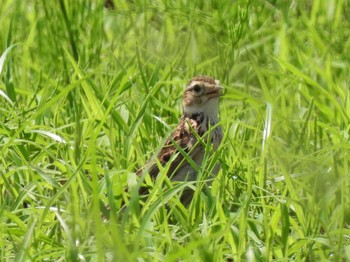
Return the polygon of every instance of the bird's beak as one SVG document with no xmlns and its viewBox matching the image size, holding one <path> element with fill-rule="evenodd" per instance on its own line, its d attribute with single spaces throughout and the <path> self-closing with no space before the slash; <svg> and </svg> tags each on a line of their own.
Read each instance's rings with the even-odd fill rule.
<svg viewBox="0 0 350 262">
<path fill-rule="evenodd" d="M 219 97 L 224 95 L 224 88 L 221 86 L 215 86 L 213 89 L 209 90 L 209 91 L 206 95 L 210 98 Z"/>
</svg>

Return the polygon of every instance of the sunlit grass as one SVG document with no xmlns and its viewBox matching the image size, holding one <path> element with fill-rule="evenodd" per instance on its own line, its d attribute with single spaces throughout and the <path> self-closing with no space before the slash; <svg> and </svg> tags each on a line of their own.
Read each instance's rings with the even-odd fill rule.
<svg viewBox="0 0 350 262">
<path fill-rule="evenodd" d="M 181 261 L 270 260 L 344 261 L 350 257 L 350 239 L 349 118 L 350 114 L 349 61 L 350 5 L 345 1 L 295 1 L 291 4 L 277 1 L 234 1 L 152 2 L 118 1 L 114 9 L 103 8 L 103 1 L 23 1 L 5 0 L 0 6 L 0 191 L 0 261 L 79 261 L 137 261 Z M 214 157 L 219 159 L 222 169 L 208 190 L 202 183 L 174 184 L 160 190 L 160 186 L 169 182 L 159 179 L 147 200 L 140 199 L 136 190 L 124 191 L 126 187 L 135 185 L 135 171 L 153 157 L 176 124 L 181 113 L 181 98 L 183 87 L 193 75 L 209 75 L 219 79 L 226 90 L 220 110 L 225 139 Z M 190 207 L 183 206 L 179 200 L 180 193 L 187 185 L 197 189 Z M 127 208 L 121 208 L 123 201 L 129 203 Z M 213 159 L 209 158 L 206 164 L 210 166 Z"/>
</svg>

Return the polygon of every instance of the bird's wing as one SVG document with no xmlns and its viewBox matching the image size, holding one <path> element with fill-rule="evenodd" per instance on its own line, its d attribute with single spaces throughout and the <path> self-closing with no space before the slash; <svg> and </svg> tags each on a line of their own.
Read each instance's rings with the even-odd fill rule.
<svg viewBox="0 0 350 262">
<path fill-rule="evenodd" d="M 196 121 L 190 118 L 182 117 L 179 124 L 168 140 L 167 140 L 157 156 L 159 162 L 163 167 L 170 161 L 172 161 L 170 165 L 169 170 L 168 176 L 171 177 L 177 169 L 178 170 L 186 161 L 185 154 L 187 154 L 190 158 L 198 152 L 200 148 L 197 137 L 202 135 L 200 131 L 200 124 Z M 158 164 L 154 162 L 147 169 L 147 166 L 137 171 L 136 175 L 140 176 L 146 172 L 154 179 L 156 178 L 159 172 Z M 145 193 L 149 190 L 146 190 L 141 189 L 140 194 Z M 197 132 L 197 136 L 193 134 Z"/>
</svg>

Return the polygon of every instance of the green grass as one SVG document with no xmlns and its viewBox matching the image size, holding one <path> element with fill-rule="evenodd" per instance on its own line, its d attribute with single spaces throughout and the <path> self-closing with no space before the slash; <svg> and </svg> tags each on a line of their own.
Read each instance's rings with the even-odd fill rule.
<svg viewBox="0 0 350 262">
<path fill-rule="evenodd" d="M 349 155 L 350 81 L 350 4 L 345 0 L 325 1 L 224 1 L 116 1 L 115 10 L 104 9 L 102 1 L 79 0 L 37 1 L 1 0 L 0 14 L 0 261 L 223 261 L 227 260 L 266 261 L 344 261 L 350 258 L 350 159 Z M 220 80 L 227 91 L 220 108 L 225 138 L 216 156 L 223 166 L 209 191 L 201 191 L 202 184 L 174 184 L 162 190 L 156 187 L 140 208 L 136 191 L 131 190 L 131 196 L 124 192 L 125 187 L 135 185 L 135 171 L 155 155 L 160 145 L 175 126 L 181 111 L 181 96 L 184 84 L 193 76 L 199 74 L 210 75 Z M 198 188 L 189 208 L 179 204 L 179 193 L 186 186 Z M 122 197 L 129 202 L 128 208 L 121 210 Z M 205 165 L 210 166 L 215 159 L 209 158 Z"/>
</svg>

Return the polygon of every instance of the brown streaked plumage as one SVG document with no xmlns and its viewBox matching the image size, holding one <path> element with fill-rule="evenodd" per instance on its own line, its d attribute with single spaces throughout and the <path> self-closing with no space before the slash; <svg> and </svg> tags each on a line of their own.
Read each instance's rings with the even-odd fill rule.
<svg viewBox="0 0 350 262">
<path fill-rule="evenodd" d="M 188 154 L 196 165 L 201 166 L 205 151 L 205 144 L 196 138 L 201 137 L 203 141 L 207 142 L 210 134 L 210 141 L 213 146 L 213 150 L 217 150 L 222 138 L 222 131 L 221 126 L 217 125 L 218 121 L 219 97 L 223 95 L 222 88 L 219 84 L 219 81 L 207 76 L 197 76 L 190 80 L 185 89 L 183 97 L 183 114 L 178 125 L 175 130 L 167 140 L 157 156 L 160 164 L 164 166 L 171 160 L 168 175 L 172 181 L 195 181 L 197 174 L 196 169 L 191 166 L 177 148 L 181 148 Z M 146 172 L 154 179 L 158 176 L 159 172 L 158 164 L 154 162 L 148 167 L 138 170 L 137 175 L 139 176 Z M 193 193 L 186 189 L 180 200 L 186 204 L 190 202 Z M 142 187 L 139 194 L 147 194 L 148 188 Z M 219 165 L 213 171 L 214 174 L 218 173 Z M 211 128 L 210 132 L 207 131 Z"/>
</svg>

